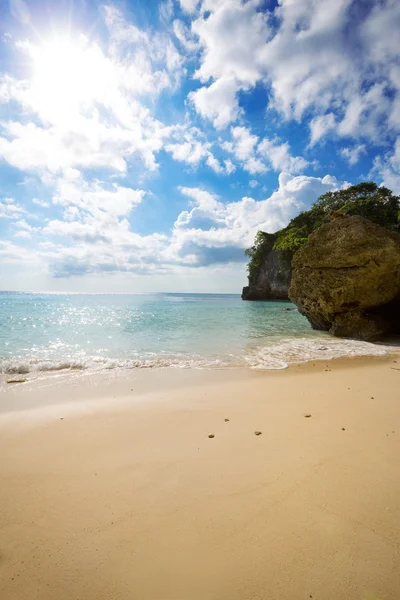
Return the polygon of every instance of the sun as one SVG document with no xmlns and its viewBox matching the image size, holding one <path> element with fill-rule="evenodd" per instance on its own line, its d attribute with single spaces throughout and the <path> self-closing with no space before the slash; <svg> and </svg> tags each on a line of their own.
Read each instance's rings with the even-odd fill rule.
<svg viewBox="0 0 400 600">
<path fill-rule="evenodd" d="M 76 37 L 69 37 L 55 36 L 43 41 L 38 45 L 31 46 L 30 51 L 32 66 L 31 92 L 35 103 L 41 113 L 51 119 L 52 116 L 66 116 L 76 114 L 89 107 L 98 99 L 104 98 L 107 93 L 107 82 L 109 74 L 108 61 L 97 44 L 89 41 L 84 35 Z"/>
</svg>

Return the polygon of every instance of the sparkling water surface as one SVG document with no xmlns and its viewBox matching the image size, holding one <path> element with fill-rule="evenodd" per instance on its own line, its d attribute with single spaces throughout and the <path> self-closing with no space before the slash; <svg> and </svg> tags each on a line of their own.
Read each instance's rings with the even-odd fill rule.
<svg viewBox="0 0 400 600">
<path fill-rule="evenodd" d="M 40 294 L 0 292 L 0 373 L 22 373 L 73 368 L 106 369 L 172 366 L 179 367 L 211 367 L 224 368 L 241 366 L 276 369 L 285 368 L 287 363 L 362 354 L 384 354 L 385 350 L 381 347 L 360 342 L 337 340 L 324 333 L 313 331 L 305 318 L 288 302 L 245 302 L 237 295 L 189 294 L 121 295 L 61 294 Z"/>
</svg>

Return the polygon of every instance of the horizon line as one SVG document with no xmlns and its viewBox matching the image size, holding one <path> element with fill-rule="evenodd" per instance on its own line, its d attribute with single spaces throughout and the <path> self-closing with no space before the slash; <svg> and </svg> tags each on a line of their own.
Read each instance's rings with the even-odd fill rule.
<svg viewBox="0 0 400 600">
<path fill-rule="evenodd" d="M 74 291 L 43 291 L 21 290 L 10 290 L 0 289 L 0 293 L 17 294 L 32 294 L 55 295 L 126 295 L 156 295 L 167 294 L 190 295 L 242 295 L 237 292 L 168 292 L 164 291 L 150 292 L 88 292 L 84 291 L 80 292 Z"/>
</svg>

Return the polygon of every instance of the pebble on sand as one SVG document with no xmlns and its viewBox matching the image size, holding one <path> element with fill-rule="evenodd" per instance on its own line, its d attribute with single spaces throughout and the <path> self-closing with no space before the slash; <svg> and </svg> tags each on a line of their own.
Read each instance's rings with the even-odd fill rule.
<svg viewBox="0 0 400 600">
<path fill-rule="evenodd" d="M 27 381 L 27 379 L 25 378 L 14 378 L 12 379 L 8 379 L 7 382 L 9 384 L 19 383 L 23 383 Z"/>
<path fill-rule="evenodd" d="M 209 433 L 208 438 L 213 438 L 216 436 L 214 434 L 210 434 Z"/>
<path fill-rule="evenodd" d="M 257 436 L 262 435 L 262 432 L 260 431 L 256 431 L 253 433 Z"/>
<path fill-rule="evenodd" d="M 308 413 L 304 414 L 304 416 L 305 418 L 309 418 L 313 416 L 309 413 Z"/>
<path fill-rule="evenodd" d="M 229 418 L 225 418 L 224 420 L 225 422 L 229 422 L 231 420 Z"/>
</svg>

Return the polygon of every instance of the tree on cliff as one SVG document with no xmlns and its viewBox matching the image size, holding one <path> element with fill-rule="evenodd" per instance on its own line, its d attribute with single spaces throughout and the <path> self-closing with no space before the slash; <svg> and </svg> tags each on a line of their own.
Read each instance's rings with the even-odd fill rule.
<svg viewBox="0 0 400 600">
<path fill-rule="evenodd" d="M 378 186 L 373 182 L 365 182 L 334 192 L 328 192 L 319 197 L 310 210 L 301 213 L 289 222 L 287 227 L 273 234 L 266 234 L 259 231 L 256 236 L 254 246 L 246 250 L 246 255 L 251 258 L 248 265 L 249 281 L 255 276 L 266 254 L 272 250 L 284 250 L 295 252 L 305 244 L 310 234 L 324 223 L 329 222 L 332 217 L 340 217 L 340 215 L 360 215 L 379 225 L 383 226 L 392 231 L 400 232 L 400 196 L 396 196 L 387 188 Z"/>
</svg>

